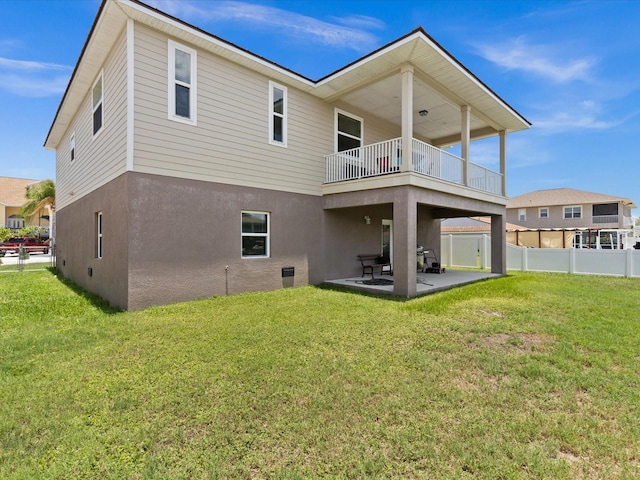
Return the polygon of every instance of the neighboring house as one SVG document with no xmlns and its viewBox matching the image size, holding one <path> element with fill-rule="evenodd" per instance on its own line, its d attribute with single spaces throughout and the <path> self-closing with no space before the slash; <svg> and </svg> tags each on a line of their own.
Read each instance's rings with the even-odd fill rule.
<svg viewBox="0 0 640 480">
<path fill-rule="evenodd" d="M 26 190 L 28 186 L 39 182 L 39 180 L 7 177 L 0 177 L 0 227 L 6 227 L 14 230 L 18 230 L 27 226 L 34 226 L 43 228 L 48 233 L 50 213 L 48 209 L 42 209 L 30 218 L 24 219 L 20 214 L 21 207 L 27 201 L 26 194 Z"/>
<path fill-rule="evenodd" d="M 555 229 L 551 228 L 541 229 L 531 229 L 507 222 L 506 227 L 506 240 L 508 244 L 520 246 L 539 248 L 572 248 L 577 229 Z M 476 237 L 479 235 L 490 235 L 490 218 L 486 217 L 473 217 L 471 218 L 463 218 L 447 219 L 442 222 L 441 227 L 442 235 L 451 235 L 457 237 L 465 236 L 470 237 Z"/>
<path fill-rule="evenodd" d="M 606 248 L 622 248 L 627 241 L 627 248 L 631 247 L 633 239 L 633 222 L 631 210 L 637 206 L 631 199 L 568 188 L 535 191 L 511 198 L 507 205 L 507 221 L 516 223 L 528 232 L 517 232 L 518 238 L 515 243 L 522 246 L 546 246 L 588 248 L 599 248 L 606 245 Z M 554 230 L 561 233 L 555 234 L 560 240 L 548 245 L 539 241 L 540 234 L 546 230 Z"/>
<path fill-rule="evenodd" d="M 490 217 L 470 217 L 468 218 L 456 218 L 443 220 L 441 224 L 441 230 L 442 234 L 491 234 L 491 221 Z M 507 232 L 522 228 L 519 226 L 508 222 L 506 225 Z"/>
<path fill-rule="evenodd" d="M 310 284 L 361 275 L 357 254 L 379 252 L 389 257 L 394 269 L 394 294 L 408 298 L 416 295 L 416 245 L 440 246 L 440 218 L 480 215 L 491 216 L 493 273 L 506 273 L 506 135 L 528 128 L 531 124 L 420 28 L 316 82 L 135 0 L 105 0 L 100 9 L 44 144 L 56 152 L 57 266 L 64 275 L 122 308 L 131 309 L 203 297 Z M 499 173 L 469 162 L 470 141 L 490 137 L 500 145 Z M 460 143 L 461 158 L 441 149 Z"/>
</svg>

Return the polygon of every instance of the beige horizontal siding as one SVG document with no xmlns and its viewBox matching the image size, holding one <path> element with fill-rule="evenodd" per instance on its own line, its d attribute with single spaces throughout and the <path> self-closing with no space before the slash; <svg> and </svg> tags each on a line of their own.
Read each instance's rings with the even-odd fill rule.
<svg viewBox="0 0 640 480">
<path fill-rule="evenodd" d="M 288 148 L 269 144 L 268 132 L 269 108 L 269 78 L 257 74 L 207 52 L 198 51 L 197 126 L 181 124 L 167 119 L 167 38 L 158 32 L 136 25 L 135 126 L 134 171 L 285 191 L 320 195 L 320 187 L 324 179 L 324 155 L 333 152 L 333 107 L 310 95 L 288 87 Z"/>
<path fill-rule="evenodd" d="M 61 209 L 90 192 L 107 183 L 123 173 L 126 169 L 126 104 L 127 100 L 126 47 L 126 36 L 123 31 L 103 67 L 103 129 L 97 136 L 93 137 L 92 104 L 92 90 L 87 91 L 84 99 L 69 128 L 56 151 L 56 208 Z M 75 160 L 71 163 L 70 154 L 70 139 L 74 132 L 76 148 Z"/>
</svg>

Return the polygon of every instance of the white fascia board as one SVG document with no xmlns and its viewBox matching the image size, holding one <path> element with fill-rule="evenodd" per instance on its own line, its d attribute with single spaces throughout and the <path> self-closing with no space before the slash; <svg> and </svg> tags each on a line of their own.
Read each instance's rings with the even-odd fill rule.
<svg viewBox="0 0 640 480">
<path fill-rule="evenodd" d="M 317 83 L 317 87 L 321 87 L 357 69 L 362 68 L 362 66 L 373 61 L 378 58 L 387 54 L 391 51 L 415 40 L 420 32 L 415 32 L 415 33 L 396 42 L 391 44 L 384 48 L 355 62 L 347 67 L 339 70 L 322 79 L 321 81 Z"/>
<path fill-rule="evenodd" d="M 57 111 L 44 145 L 47 150 L 56 150 L 60 141 L 66 132 L 84 97 L 92 85 L 112 47 L 116 37 L 121 33 L 125 19 L 118 16 L 112 8 L 113 2 L 107 1 L 95 22 L 91 32 L 84 45 Z M 110 40 L 96 45 L 96 39 L 98 35 L 106 36 Z M 104 22 L 112 22 L 105 26 Z M 109 47 L 104 49 L 103 44 Z"/>
<path fill-rule="evenodd" d="M 337 81 L 342 77 L 373 62 L 382 57 L 390 54 L 394 51 L 414 41 L 422 42 L 431 49 L 447 61 L 449 65 L 453 68 L 469 82 L 473 84 L 475 88 L 479 88 L 483 94 L 489 97 L 495 102 L 499 104 L 503 109 L 509 111 L 526 129 L 530 125 L 528 121 L 496 94 L 477 77 L 473 74 L 456 59 L 424 33 L 419 30 L 397 41 L 390 44 L 376 52 L 357 61 L 345 68 L 337 71 L 321 80 L 317 84 L 317 88 L 320 89 L 325 86 L 330 88 L 330 84 Z M 426 68 L 422 68 L 421 65 L 412 61 L 412 55 L 419 46 L 418 44 L 411 49 L 408 57 L 402 61 L 414 65 L 427 73 L 430 71 Z M 330 95 L 335 93 L 335 91 L 330 91 Z"/>
</svg>

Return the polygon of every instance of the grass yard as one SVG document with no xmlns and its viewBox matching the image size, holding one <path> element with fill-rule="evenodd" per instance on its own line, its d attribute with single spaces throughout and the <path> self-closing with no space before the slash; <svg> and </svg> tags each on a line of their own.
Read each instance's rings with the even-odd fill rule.
<svg viewBox="0 0 640 480">
<path fill-rule="evenodd" d="M 405 302 L 312 287 L 216 298 L 129 313 L 118 312 L 46 271 L 0 275 L 0 479 L 202 479 L 413 478 L 438 479 L 640 479 L 640 280 L 633 279 L 521 273 Z"/>
</svg>

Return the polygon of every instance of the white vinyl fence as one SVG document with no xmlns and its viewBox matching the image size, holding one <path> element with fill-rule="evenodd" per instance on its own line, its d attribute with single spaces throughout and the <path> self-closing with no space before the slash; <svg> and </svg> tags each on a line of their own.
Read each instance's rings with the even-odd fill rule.
<svg viewBox="0 0 640 480">
<path fill-rule="evenodd" d="M 507 270 L 513 270 L 547 272 L 634 277 L 640 277 L 640 250 L 615 250 L 536 248 L 526 248 L 507 244 Z M 490 235 L 475 234 L 461 235 L 442 234 L 441 239 L 441 265 L 449 267 L 491 268 L 491 248 Z"/>
</svg>

